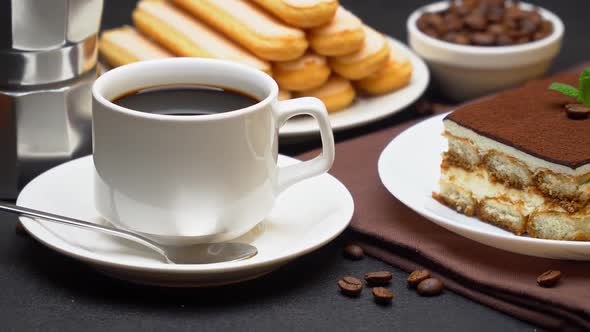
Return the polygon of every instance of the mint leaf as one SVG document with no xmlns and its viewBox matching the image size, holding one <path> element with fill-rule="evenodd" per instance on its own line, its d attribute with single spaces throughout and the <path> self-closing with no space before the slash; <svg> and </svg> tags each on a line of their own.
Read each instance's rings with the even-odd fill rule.
<svg viewBox="0 0 590 332">
<path fill-rule="evenodd" d="M 582 73 L 580 76 L 579 81 L 579 95 L 580 93 L 579 101 L 590 107 L 590 68 L 586 68 Z"/>
<path fill-rule="evenodd" d="M 549 86 L 549 90 L 552 90 L 557 91 L 567 96 L 573 97 L 577 99 L 578 99 L 579 102 L 581 98 L 581 94 L 580 91 L 576 88 L 570 85 L 562 83 L 553 83 Z"/>
</svg>

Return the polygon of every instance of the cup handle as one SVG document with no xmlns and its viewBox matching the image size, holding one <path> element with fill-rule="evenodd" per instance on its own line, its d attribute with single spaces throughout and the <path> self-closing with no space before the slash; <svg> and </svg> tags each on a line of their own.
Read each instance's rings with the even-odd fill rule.
<svg viewBox="0 0 590 332">
<path fill-rule="evenodd" d="M 278 105 L 274 107 L 274 112 L 277 123 L 277 128 L 280 128 L 291 118 L 298 115 L 310 115 L 315 118 L 319 125 L 322 144 L 322 153 L 318 156 L 311 160 L 288 166 L 279 168 L 277 182 L 278 194 L 292 185 L 305 179 L 325 173 L 330 169 L 334 161 L 335 155 L 334 137 L 325 105 L 319 99 L 311 97 L 305 97 L 278 102 Z"/>
</svg>

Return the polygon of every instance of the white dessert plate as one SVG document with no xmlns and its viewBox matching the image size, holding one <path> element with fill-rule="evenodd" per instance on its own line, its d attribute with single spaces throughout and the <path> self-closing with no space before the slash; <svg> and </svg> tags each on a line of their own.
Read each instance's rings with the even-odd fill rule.
<svg viewBox="0 0 590 332">
<path fill-rule="evenodd" d="M 446 114 L 428 119 L 410 128 L 398 136 L 385 148 L 380 157 L 378 165 L 378 169 L 381 180 L 387 189 L 398 199 L 407 206 L 440 226 L 472 240 L 500 249 L 525 255 L 556 259 L 579 260 L 590 260 L 590 242 L 548 240 L 519 236 L 471 217 L 460 214 L 439 203 L 431 197 L 431 193 L 439 188 L 437 184 L 440 174 L 441 155 L 447 148 L 447 142 L 441 135 L 444 129 L 442 120 Z"/>
<path fill-rule="evenodd" d="M 395 49 L 408 58 L 411 62 L 413 66 L 413 74 L 411 80 L 408 85 L 397 91 L 378 96 L 358 96 L 353 104 L 341 111 L 330 113 L 330 120 L 332 127 L 335 132 L 364 125 L 378 120 L 401 111 L 414 102 L 423 94 L 428 85 L 430 79 L 430 75 L 427 67 L 421 58 L 420 58 L 404 44 L 390 37 L 389 41 Z M 319 128 L 316 122 L 312 118 L 306 117 L 301 117 L 289 120 L 281 129 L 280 132 L 281 137 L 293 137 L 302 138 L 319 133 Z"/>
<path fill-rule="evenodd" d="M 130 242 L 98 233 L 48 222 L 40 222 L 24 217 L 20 218 L 26 230 L 36 239 L 50 248 L 89 264 L 99 271 L 114 277 L 138 283 L 171 287 L 200 287 L 235 283 L 255 278 L 270 272 L 290 261 L 323 246 L 342 232 L 350 222 L 354 208 L 352 196 L 343 184 L 328 173 L 297 184 L 285 191 L 278 199 L 270 216 L 248 233 L 235 241 L 246 242 L 256 246 L 259 252 L 255 257 L 242 261 L 202 265 L 170 265 L 162 262 L 157 256 Z M 94 204 L 93 162 L 90 156 L 60 165 L 42 174 L 27 185 L 20 194 L 17 204 L 23 206 L 98 223 L 106 223 L 96 212 Z M 279 164 L 287 165 L 297 161 L 291 158 L 280 155 Z"/>
</svg>

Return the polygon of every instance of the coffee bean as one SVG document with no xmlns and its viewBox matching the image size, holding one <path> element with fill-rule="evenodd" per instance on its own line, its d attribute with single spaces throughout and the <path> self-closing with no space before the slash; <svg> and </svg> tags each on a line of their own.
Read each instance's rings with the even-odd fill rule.
<svg viewBox="0 0 590 332">
<path fill-rule="evenodd" d="M 504 8 L 499 6 L 492 6 L 488 11 L 487 15 L 487 19 L 492 22 L 498 23 L 503 21 L 504 17 Z"/>
<path fill-rule="evenodd" d="M 438 33 L 436 30 L 430 28 L 423 31 L 426 35 L 427 35 L 431 37 L 436 38 L 438 39 L 440 35 Z"/>
<path fill-rule="evenodd" d="M 498 24 L 493 24 L 488 26 L 487 31 L 488 33 L 493 34 L 497 36 L 502 35 L 506 32 L 506 29 L 504 25 Z"/>
<path fill-rule="evenodd" d="M 363 285 L 362 281 L 354 277 L 349 276 L 345 276 L 347 277 L 344 277 L 338 281 L 338 285 L 342 294 L 349 296 L 353 296 L 352 297 L 360 295 L 362 291 Z"/>
<path fill-rule="evenodd" d="M 343 250 L 343 255 L 347 258 L 354 260 L 359 260 L 363 258 L 364 256 L 364 251 L 360 246 L 352 244 L 348 244 L 350 245 L 345 246 Z"/>
<path fill-rule="evenodd" d="M 462 33 L 451 32 L 446 35 L 443 39 L 448 42 L 463 45 L 468 45 L 470 44 L 470 40 L 469 38 L 466 34 Z"/>
<path fill-rule="evenodd" d="M 365 274 L 364 278 L 367 282 L 368 284 L 373 285 L 384 285 L 389 283 L 392 279 L 393 275 L 391 272 L 385 271 L 378 271 L 376 272 L 369 272 Z"/>
<path fill-rule="evenodd" d="M 463 0 L 462 3 L 470 8 L 470 10 L 472 10 L 479 4 L 479 0 Z"/>
<path fill-rule="evenodd" d="M 471 40 L 469 36 L 465 34 L 457 34 L 455 38 L 454 37 L 454 41 L 456 44 L 465 45 L 469 45 L 471 42 Z"/>
<path fill-rule="evenodd" d="M 496 39 L 497 44 L 501 46 L 505 46 L 514 44 L 514 40 L 510 37 L 506 35 L 499 35 L 501 36 L 497 36 L 497 41 Z"/>
<path fill-rule="evenodd" d="M 590 115 L 590 108 L 582 104 L 568 104 L 564 107 L 566 107 L 567 113 L 568 118 L 576 120 L 585 119 L 589 117 Z"/>
<path fill-rule="evenodd" d="M 417 286 L 417 293 L 422 296 L 436 296 L 441 294 L 444 288 L 444 284 L 439 279 L 435 278 L 429 278 L 420 282 Z"/>
<path fill-rule="evenodd" d="M 467 26 L 475 30 L 485 30 L 485 29 L 487 25 L 487 19 L 482 15 L 478 13 L 473 13 L 465 17 L 464 21 Z"/>
<path fill-rule="evenodd" d="M 538 29 L 540 25 L 540 22 L 536 22 L 532 20 L 528 19 L 525 19 L 521 21 L 520 26 L 522 32 L 530 35 L 531 34 L 535 33 Z"/>
<path fill-rule="evenodd" d="M 462 16 L 467 16 L 471 11 L 471 7 L 465 4 L 461 4 L 456 6 L 454 11 L 457 15 Z"/>
<path fill-rule="evenodd" d="M 553 27 L 551 22 L 547 21 L 543 21 L 541 24 L 540 32 L 546 33 L 547 35 L 551 33 L 553 31 Z"/>
<path fill-rule="evenodd" d="M 529 42 L 532 40 L 528 37 L 526 36 L 522 36 L 524 37 L 521 37 L 517 39 L 516 39 L 515 43 L 518 44 L 524 44 Z"/>
<path fill-rule="evenodd" d="M 454 41 L 456 37 L 457 33 L 455 32 L 450 32 L 446 34 L 445 34 L 442 39 L 445 41 L 452 43 L 454 43 Z"/>
<path fill-rule="evenodd" d="M 447 29 L 445 21 L 441 15 L 436 14 L 433 14 L 429 15 L 428 23 L 430 28 L 434 29 L 439 35 L 444 33 L 447 32 Z"/>
<path fill-rule="evenodd" d="M 392 299 L 393 299 L 394 295 L 391 291 L 383 287 L 376 287 L 372 289 L 372 291 L 373 295 L 376 302 L 380 304 L 387 304 L 391 303 Z"/>
<path fill-rule="evenodd" d="M 416 104 L 416 112 L 422 115 L 430 115 L 434 113 L 434 110 L 430 101 L 425 99 L 420 99 Z"/>
<path fill-rule="evenodd" d="M 537 25 L 538 25 L 542 24 L 543 20 L 543 18 L 541 14 L 539 13 L 538 9 L 535 10 L 530 12 L 526 15 L 526 19 L 532 22 Z"/>
<path fill-rule="evenodd" d="M 428 19 L 429 14 L 422 14 L 424 15 L 420 16 L 416 23 L 418 28 L 422 31 L 423 31 L 430 28 L 429 26 Z"/>
<path fill-rule="evenodd" d="M 486 46 L 490 46 L 495 44 L 496 38 L 493 34 L 487 33 L 475 33 L 471 36 L 472 40 L 475 45 Z"/>
<path fill-rule="evenodd" d="M 508 30 L 519 31 L 520 25 L 519 20 L 515 19 L 505 19 L 504 24 Z"/>
<path fill-rule="evenodd" d="M 444 18 L 446 26 L 448 31 L 457 31 L 461 29 L 463 27 L 464 23 L 463 21 L 458 15 L 454 14 L 447 14 Z"/>
<path fill-rule="evenodd" d="M 409 275 L 407 279 L 407 283 L 409 287 L 414 288 L 421 282 L 429 278 L 430 278 L 430 272 L 427 270 L 418 270 L 414 271 Z"/>
<path fill-rule="evenodd" d="M 537 277 L 537 282 L 539 286 L 548 288 L 556 286 L 559 281 L 561 278 L 562 274 L 560 271 L 556 270 L 548 270 L 542 274 Z"/>
<path fill-rule="evenodd" d="M 533 40 L 535 40 L 535 41 L 543 39 L 549 35 L 549 33 L 541 32 L 536 32 L 533 36 Z"/>
<path fill-rule="evenodd" d="M 455 106 L 447 104 L 435 103 L 430 101 L 426 99 L 420 99 L 416 104 L 416 112 L 422 115 L 430 115 L 436 113 L 440 113 L 447 112 L 454 108 Z"/>
<path fill-rule="evenodd" d="M 15 230 L 16 234 L 21 235 L 28 235 L 28 234 L 24 227 L 20 221 L 17 221 L 15 228 Z"/>
<path fill-rule="evenodd" d="M 526 37 L 528 35 L 523 30 L 517 29 L 510 29 L 506 31 L 506 35 L 507 35 L 513 38 L 518 39 L 522 37 Z"/>
<path fill-rule="evenodd" d="M 484 16 L 486 16 L 490 8 L 490 6 L 489 4 L 485 2 L 481 2 L 476 6 L 475 11 L 476 12 Z"/>
<path fill-rule="evenodd" d="M 505 0 L 487 0 L 487 2 L 490 6 L 495 7 L 499 7 L 504 8 L 505 2 Z"/>
<path fill-rule="evenodd" d="M 505 17 L 509 19 L 519 19 L 526 15 L 525 14 L 520 8 L 518 4 L 511 4 L 506 8 L 505 13 Z"/>
</svg>

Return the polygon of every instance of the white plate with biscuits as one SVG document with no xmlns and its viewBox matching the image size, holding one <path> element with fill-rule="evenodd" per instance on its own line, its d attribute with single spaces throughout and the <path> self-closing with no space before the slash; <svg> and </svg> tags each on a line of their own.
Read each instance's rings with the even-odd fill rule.
<svg viewBox="0 0 590 332">
<path fill-rule="evenodd" d="M 411 209 L 437 224 L 462 236 L 489 246 L 515 253 L 532 256 L 556 259 L 589 261 L 590 257 L 590 242 L 550 240 L 533 238 L 525 236 L 518 236 L 510 232 L 481 221 L 476 218 L 463 215 L 441 204 L 432 198 L 432 192 L 438 190 L 438 183 L 440 172 L 441 155 L 447 148 L 447 141 L 441 135 L 444 129 L 442 120 L 445 114 L 424 121 L 412 127 L 396 137 L 383 151 L 379 160 L 378 169 L 381 180 L 385 186 L 394 196 Z"/>
<path fill-rule="evenodd" d="M 377 31 L 340 5 L 337 0 L 315 0 L 286 5 L 279 2 L 260 0 L 249 1 L 237 0 L 184 0 L 162 1 L 140 0 L 131 14 L 134 27 L 128 26 L 103 31 L 99 43 L 101 58 L 112 67 L 140 61 L 179 56 L 216 58 L 236 62 L 262 70 L 273 77 L 280 87 L 280 99 L 312 96 L 321 99 L 330 114 L 330 119 L 334 132 L 364 125 L 403 110 L 423 94 L 429 82 L 429 72 L 425 63 L 402 43 Z M 296 140 L 311 138 L 320 132 L 316 122 L 308 117 L 303 116 L 292 119 L 280 129 L 281 137 Z"/>
</svg>

